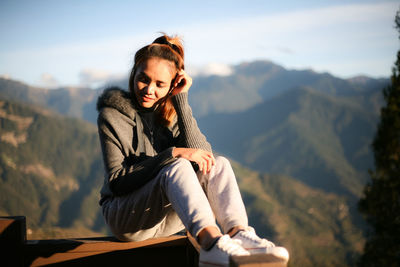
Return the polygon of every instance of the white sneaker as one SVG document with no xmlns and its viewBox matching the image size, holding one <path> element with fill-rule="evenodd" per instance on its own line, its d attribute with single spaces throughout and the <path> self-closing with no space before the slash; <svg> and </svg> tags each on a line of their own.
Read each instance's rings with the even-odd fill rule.
<svg viewBox="0 0 400 267">
<path fill-rule="evenodd" d="M 250 253 L 241 246 L 241 240 L 235 240 L 231 239 L 229 235 L 223 235 L 211 249 L 207 251 L 203 249 L 200 250 L 199 261 L 199 267 L 204 267 L 209 266 L 207 267 L 213 266 L 211 267 L 220 266 L 229 266 L 229 257 L 233 255 L 241 256 L 250 255 Z"/>
<path fill-rule="evenodd" d="M 252 254 L 269 254 L 273 255 L 278 258 L 285 260 L 287 262 L 289 259 L 289 254 L 287 250 L 283 247 L 277 247 L 271 242 L 266 239 L 261 238 L 256 235 L 254 228 L 250 227 L 247 227 L 246 230 L 242 230 L 235 234 L 232 238 L 233 240 L 237 240 L 242 242 L 242 247 L 244 248 Z"/>
</svg>

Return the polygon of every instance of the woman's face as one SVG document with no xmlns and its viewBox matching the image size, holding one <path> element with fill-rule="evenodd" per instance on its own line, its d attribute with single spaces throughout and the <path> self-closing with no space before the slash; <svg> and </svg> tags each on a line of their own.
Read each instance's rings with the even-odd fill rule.
<svg viewBox="0 0 400 267">
<path fill-rule="evenodd" d="M 154 106 L 159 100 L 166 96 L 170 88 L 171 82 L 176 74 L 174 63 L 160 58 L 150 58 L 139 65 L 136 71 L 134 78 L 134 92 L 137 100 L 140 105 L 145 108 L 150 108 Z"/>
</svg>

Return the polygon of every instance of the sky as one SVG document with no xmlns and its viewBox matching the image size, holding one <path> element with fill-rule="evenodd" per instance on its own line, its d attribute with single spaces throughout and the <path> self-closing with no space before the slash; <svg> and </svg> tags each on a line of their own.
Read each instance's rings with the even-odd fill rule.
<svg viewBox="0 0 400 267">
<path fill-rule="evenodd" d="M 51 88 L 62 86 L 86 86 L 94 88 L 107 81 L 125 77 L 130 71 L 134 54 L 139 48 L 150 43 L 163 32 L 182 36 L 185 47 L 185 63 L 188 73 L 193 76 L 210 74 L 230 75 L 235 65 L 256 60 L 268 60 L 289 69 L 311 69 L 318 72 L 328 72 L 341 78 L 348 78 L 360 75 L 366 75 L 374 78 L 389 77 L 399 45 L 399 35 L 394 26 L 394 17 L 400 6 L 400 1 L 384 0 L 319 0 L 275 1 L 263 0 L 229 1 L 225 0 L 181 1 L 175 0 L 137 1 L 71 0 L 67 1 L 45 0 L 1 0 L 0 5 L 0 77 L 14 79 L 36 86 Z"/>
</svg>

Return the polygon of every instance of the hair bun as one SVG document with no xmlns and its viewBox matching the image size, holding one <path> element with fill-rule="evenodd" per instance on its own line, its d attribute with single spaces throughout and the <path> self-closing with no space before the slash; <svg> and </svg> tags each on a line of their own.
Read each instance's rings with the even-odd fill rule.
<svg viewBox="0 0 400 267">
<path fill-rule="evenodd" d="M 181 56 L 182 60 L 184 60 L 184 51 L 182 43 L 181 38 L 177 36 L 169 36 L 165 34 L 164 35 L 157 38 L 153 41 L 153 44 L 157 44 L 166 45 L 168 46 Z"/>
</svg>

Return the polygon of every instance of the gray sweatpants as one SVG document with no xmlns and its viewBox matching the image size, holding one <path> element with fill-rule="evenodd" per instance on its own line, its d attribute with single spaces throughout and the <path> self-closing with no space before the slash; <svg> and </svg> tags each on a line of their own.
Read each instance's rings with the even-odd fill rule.
<svg viewBox="0 0 400 267">
<path fill-rule="evenodd" d="M 223 157 L 216 157 L 216 163 L 208 174 L 196 173 L 188 160 L 181 158 L 161 169 L 156 177 L 137 190 L 123 196 L 110 198 L 103 203 L 102 208 L 106 222 L 115 236 L 120 240 L 139 241 L 155 237 L 169 236 L 186 228 L 195 238 L 201 230 L 207 226 L 216 226 L 216 219 L 225 233 L 235 226 L 241 225 L 247 227 L 248 219 L 232 167 L 227 159 Z"/>
</svg>

